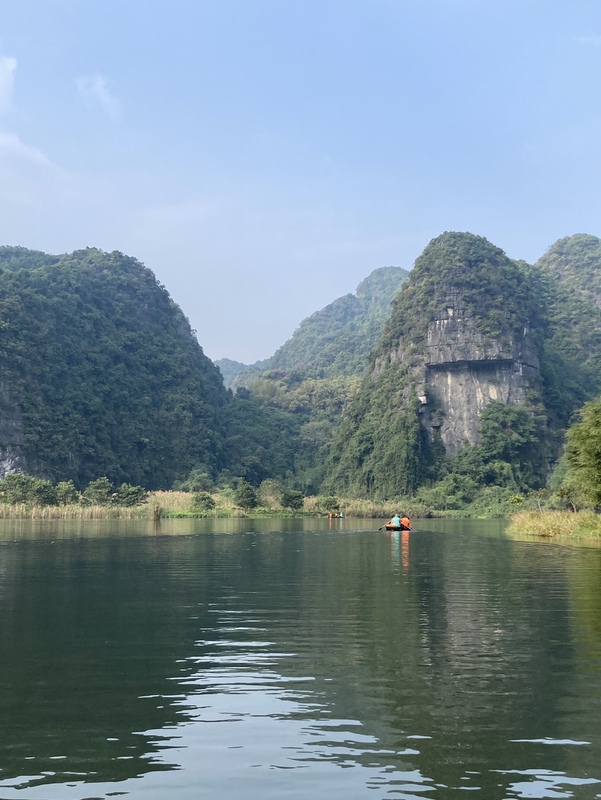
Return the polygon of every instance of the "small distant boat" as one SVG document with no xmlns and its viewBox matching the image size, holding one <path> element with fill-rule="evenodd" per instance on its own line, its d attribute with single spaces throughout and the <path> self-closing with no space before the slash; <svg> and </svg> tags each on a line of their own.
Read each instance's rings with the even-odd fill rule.
<svg viewBox="0 0 601 800">
<path fill-rule="evenodd" d="M 384 526 L 386 531 L 410 531 L 413 529 L 412 528 L 402 525 L 398 526 L 387 524 Z"/>
</svg>

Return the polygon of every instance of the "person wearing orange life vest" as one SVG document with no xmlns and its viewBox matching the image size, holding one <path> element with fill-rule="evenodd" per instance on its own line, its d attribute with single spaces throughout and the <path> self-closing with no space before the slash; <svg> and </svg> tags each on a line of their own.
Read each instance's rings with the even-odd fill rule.
<svg viewBox="0 0 601 800">
<path fill-rule="evenodd" d="M 403 528 L 407 530 L 411 530 L 411 522 L 408 516 L 405 515 L 400 518 L 400 524 Z"/>
</svg>

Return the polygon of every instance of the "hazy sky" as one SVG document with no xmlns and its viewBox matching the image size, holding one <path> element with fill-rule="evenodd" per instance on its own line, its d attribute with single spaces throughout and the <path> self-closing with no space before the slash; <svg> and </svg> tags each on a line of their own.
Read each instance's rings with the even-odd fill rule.
<svg viewBox="0 0 601 800">
<path fill-rule="evenodd" d="M 58 253 L 91 246 L 133 254 L 151 268 L 189 318 L 207 355 L 250 362 L 270 356 L 307 315 L 351 290 L 375 268 L 389 264 L 409 268 L 431 238 L 446 230 L 467 230 L 485 236 L 513 257 L 534 261 L 558 238 L 580 232 L 601 235 L 601 0 L 0 0 L 0 242 Z"/>
</svg>

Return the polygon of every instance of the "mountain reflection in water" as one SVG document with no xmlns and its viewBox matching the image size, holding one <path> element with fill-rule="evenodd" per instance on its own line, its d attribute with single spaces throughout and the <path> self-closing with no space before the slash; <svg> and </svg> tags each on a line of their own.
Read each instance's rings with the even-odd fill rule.
<svg viewBox="0 0 601 800">
<path fill-rule="evenodd" d="M 164 797 L 274 798 L 457 797 L 468 791 L 487 800 L 511 797 L 601 798 L 601 550 L 507 541 L 498 525 L 428 521 L 428 530 L 407 534 L 376 532 L 372 521 L 239 521 L 172 521 L 153 531 L 139 524 L 26 527 L 0 529 L 0 720 L 0 800 L 19 798 Z"/>
</svg>

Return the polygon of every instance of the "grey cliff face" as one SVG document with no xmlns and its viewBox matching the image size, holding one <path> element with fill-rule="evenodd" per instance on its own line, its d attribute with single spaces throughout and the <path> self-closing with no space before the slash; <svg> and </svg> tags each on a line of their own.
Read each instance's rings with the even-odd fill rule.
<svg viewBox="0 0 601 800">
<path fill-rule="evenodd" d="M 22 452 L 23 438 L 23 419 L 19 407 L 11 401 L 8 384 L 1 368 L 0 369 L 0 479 L 8 474 L 25 472 L 25 464 Z"/>
<path fill-rule="evenodd" d="M 520 334 L 506 334 L 501 337 L 487 336 L 478 328 L 473 311 L 456 295 L 449 297 L 436 318 L 429 325 L 422 359 L 411 370 L 417 380 L 421 422 L 433 437 L 438 430 L 448 455 L 453 456 L 464 444 L 477 445 L 480 441 L 480 413 L 492 400 L 508 404 L 529 404 L 529 391 L 539 389 L 540 377 L 539 360 L 529 326 L 525 325 Z M 403 357 L 400 349 L 396 355 L 401 361 Z"/>
</svg>

